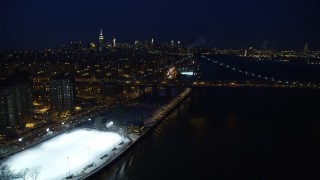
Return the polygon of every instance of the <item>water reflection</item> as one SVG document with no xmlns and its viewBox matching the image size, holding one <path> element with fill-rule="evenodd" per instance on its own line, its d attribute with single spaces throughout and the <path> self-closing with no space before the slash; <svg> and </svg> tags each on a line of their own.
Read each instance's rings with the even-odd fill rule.
<svg viewBox="0 0 320 180">
<path fill-rule="evenodd" d="M 146 136 L 117 162 L 111 166 L 104 169 L 101 173 L 96 175 L 93 179 L 188 179 L 192 178 L 235 179 L 272 179 L 276 177 L 302 177 L 306 176 L 304 169 L 306 162 L 315 162 L 311 158 L 305 159 L 307 153 L 309 157 L 311 152 L 320 152 L 318 136 L 314 136 L 319 129 L 320 123 L 314 119 L 318 117 L 316 109 L 320 104 L 320 92 L 305 90 L 290 91 L 282 90 L 252 90 L 240 89 L 236 90 L 214 89 L 203 88 L 199 94 L 193 92 L 193 96 L 175 111 L 172 116 L 165 119 L 150 133 Z M 320 160 L 318 153 L 313 153 L 312 157 Z M 238 98 L 233 98 L 235 90 Z M 292 103 L 293 99 L 300 103 Z M 311 151 L 305 147 L 313 147 Z M 276 102 L 276 107 L 272 104 Z"/>
</svg>

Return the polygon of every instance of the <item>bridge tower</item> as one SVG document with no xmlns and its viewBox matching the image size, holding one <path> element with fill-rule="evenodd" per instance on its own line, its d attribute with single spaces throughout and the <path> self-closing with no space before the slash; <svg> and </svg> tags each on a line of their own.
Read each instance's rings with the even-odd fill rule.
<svg viewBox="0 0 320 180">
<path fill-rule="evenodd" d="M 192 68 L 193 70 L 193 79 L 196 80 L 200 79 L 201 75 L 200 65 L 200 61 L 201 55 L 200 50 L 195 49 L 193 55 L 192 64 L 193 64 Z"/>
</svg>

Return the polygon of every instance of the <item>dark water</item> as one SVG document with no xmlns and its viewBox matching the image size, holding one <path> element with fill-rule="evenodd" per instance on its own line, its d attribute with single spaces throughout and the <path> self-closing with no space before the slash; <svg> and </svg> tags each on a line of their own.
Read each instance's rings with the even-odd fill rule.
<svg viewBox="0 0 320 180">
<path fill-rule="evenodd" d="M 262 76 L 266 76 L 277 80 L 288 81 L 293 81 L 320 82 L 320 67 L 302 64 L 295 64 L 290 62 L 282 63 L 284 62 L 264 61 L 255 61 L 251 59 L 249 60 L 245 58 L 234 57 L 226 56 L 212 56 L 210 58 L 223 63 L 244 71 L 249 71 L 247 72 L 258 74 Z M 206 80 L 256 80 L 258 79 L 235 71 L 231 71 L 227 69 L 207 61 L 205 59 L 201 59 L 200 61 L 203 74 L 202 78 Z"/>
<path fill-rule="evenodd" d="M 151 133 L 146 136 L 119 160 L 95 175 L 92 179 L 290 179 L 294 178 L 303 179 L 320 179 L 320 120 L 319 116 L 320 98 L 320 91 L 296 89 L 255 89 L 209 88 L 200 88 L 194 90 L 190 97 L 174 111 L 172 115 L 160 123 Z"/>
</svg>

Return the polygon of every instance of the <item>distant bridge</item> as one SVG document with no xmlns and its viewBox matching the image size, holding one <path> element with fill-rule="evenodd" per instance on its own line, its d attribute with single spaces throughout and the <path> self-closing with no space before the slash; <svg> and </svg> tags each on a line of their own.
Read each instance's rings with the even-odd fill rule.
<svg viewBox="0 0 320 180">
<path fill-rule="evenodd" d="M 110 85 L 126 87 L 154 87 L 152 86 L 161 87 L 245 87 L 268 88 L 299 88 L 318 89 L 320 88 L 319 84 L 315 83 L 297 83 L 281 82 L 277 81 L 273 82 L 253 80 L 245 81 L 224 81 L 202 80 L 183 81 L 179 80 L 167 80 L 159 81 L 145 80 L 133 81 L 135 80 L 109 81 L 93 81 L 86 81 L 76 82 L 76 86 L 81 84 L 86 85 L 95 85 L 106 86 Z"/>
<path fill-rule="evenodd" d="M 320 89 L 320 84 L 318 83 L 305 82 L 291 81 L 284 81 L 276 79 L 277 78 L 263 76 L 255 73 L 239 69 L 230 65 L 210 59 L 205 56 L 201 56 L 202 59 L 209 61 L 217 65 L 230 70 L 236 72 L 243 74 L 251 78 L 253 77 L 257 80 L 236 80 L 222 81 L 206 80 L 202 80 L 196 79 L 200 76 L 195 77 L 194 75 L 194 80 L 190 80 L 166 79 L 159 80 L 159 78 L 155 78 L 155 80 L 151 77 L 160 72 L 151 72 L 139 78 L 128 80 L 130 79 L 122 80 L 110 80 L 88 79 L 76 79 L 76 86 L 79 89 L 83 88 L 86 89 L 90 88 L 94 88 L 98 89 L 104 87 L 138 87 L 140 93 L 145 93 L 145 89 L 151 87 L 153 93 L 158 91 L 159 88 L 167 88 L 168 91 L 173 88 L 180 87 L 214 87 L 237 88 L 285 88 L 316 89 Z M 200 69 L 195 61 L 197 61 L 190 56 L 186 56 L 180 60 L 171 65 L 176 66 L 179 64 L 191 61 L 193 72 L 198 72 L 192 75 L 199 74 Z M 167 65 L 167 66 L 160 68 L 161 72 L 165 72 L 167 68 L 171 66 Z"/>
</svg>

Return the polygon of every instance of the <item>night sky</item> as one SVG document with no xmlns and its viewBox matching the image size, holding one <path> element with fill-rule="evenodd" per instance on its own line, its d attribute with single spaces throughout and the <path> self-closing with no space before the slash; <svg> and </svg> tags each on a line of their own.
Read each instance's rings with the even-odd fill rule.
<svg viewBox="0 0 320 180">
<path fill-rule="evenodd" d="M 266 1 L 250 0 L 226 0 L 222 1 L 206 0 L 177 0 L 173 1 L 167 0 L 116 0 L 112 1 L 82 0 L 28 0 L 24 1 L 18 0 L 3 0 L 0 7 L 0 50 L 23 49 L 39 49 L 55 47 L 61 44 L 66 44 L 71 41 L 97 42 L 100 28 L 103 28 L 103 33 L 106 40 L 110 40 L 112 36 L 116 37 L 118 42 L 128 42 L 150 40 L 154 38 L 155 42 L 162 42 L 174 40 L 184 42 L 190 46 L 205 45 L 220 48 L 243 48 L 251 46 L 260 49 L 270 48 L 279 49 L 292 49 L 301 50 L 304 44 L 308 43 L 311 50 L 320 50 L 320 7 L 316 1 L 296 0 L 287 1 L 275 0 Z"/>
</svg>

